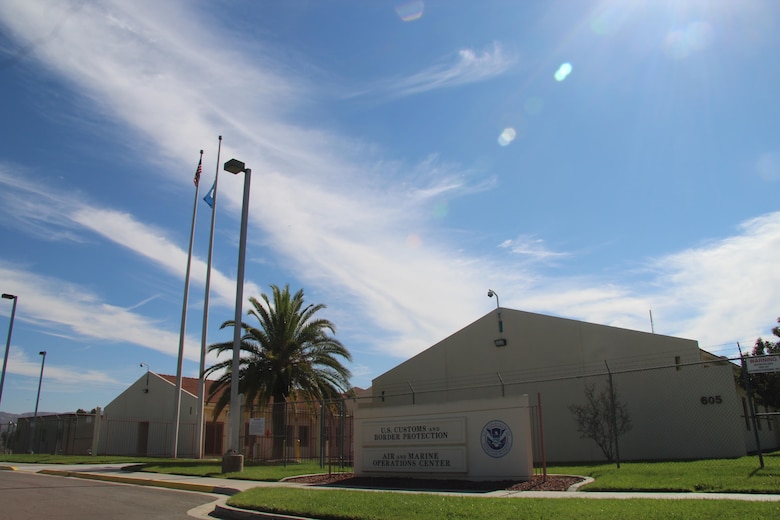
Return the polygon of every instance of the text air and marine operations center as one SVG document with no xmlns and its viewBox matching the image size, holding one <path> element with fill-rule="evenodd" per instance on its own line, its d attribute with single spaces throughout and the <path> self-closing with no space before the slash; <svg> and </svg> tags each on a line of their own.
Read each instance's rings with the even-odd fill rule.
<svg viewBox="0 0 780 520">
<path fill-rule="evenodd" d="M 754 435 L 747 417 L 744 393 L 735 383 L 735 364 L 699 349 L 697 341 L 503 308 L 499 308 L 373 380 L 370 400 L 359 403 L 355 413 L 355 472 L 370 474 L 405 468 L 420 474 L 438 468 L 450 469 L 444 477 L 492 478 L 517 477 L 528 471 L 532 439 L 535 451 L 541 434 L 547 462 L 625 460 L 653 460 L 739 457 L 754 449 Z M 768 450 L 780 446 L 780 429 L 773 418 L 760 428 L 761 446 Z M 604 428 L 606 436 L 588 431 L 588 424 L 602 416 L 615 417 Z M 521 470 L 502 468 L 503 460 L 517 456 L 509 465 L 521 464 Z M 615 406 L 613 414 L 603 408 Z M 617 430 L 617 441 L 609 434 Z"/>
</svg>

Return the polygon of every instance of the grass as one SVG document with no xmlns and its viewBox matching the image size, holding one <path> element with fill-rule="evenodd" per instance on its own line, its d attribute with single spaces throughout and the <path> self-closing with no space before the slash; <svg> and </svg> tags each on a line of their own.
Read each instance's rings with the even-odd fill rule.
<svg viewBox="0 0 780 520">
<path fill-rule="evenodd" d="M 222 474 L 221 459 L 193 459 L 179 458 L 175 459 L 142 457 L 108 456 L 72 456 L 37 454 L 0 454 L 0 463 L 51 464 L 123 464 L 134 465 L 134 470 L 154 473 L 173 474 L 193 476 L 225 478 L 259 481 L 279 481 L 287 477 L 328 472 L 328 468 L 321 468 L 318 462 L 258 463 L 247 462 L 244 466 L 244 472 Z M 331 471 L 338 471 L 334 465 Z"/>
<path fill-rule="evenodd" d="M 81 456 L 75 455 L 20 454 L 4 454 L 0 453 L 0 462 L 13 463 L 40 464 L 102 464 L 143 463 L 147 462 L 151 463 L 161 460 L 157 458 L 126 456 L 94 456 L 85 455 Z"/>
<path fill-rule="evenodd" d="M 610 519 L 642 518 L 651 520 L 688 519 L 692 520 L 718 518 L 718 520 L 773 519 L 780 517 L 780 502 L 743 502 L 724 500 L 589 499 L 577 498 L 555 500 L 540 498 L 490 498 L 471 496 L 449 496 L 428 494 L 354 491 L 350 490 L 307 490 L 284 488 L 255 488 L 229 498 L 228 504 L 235 507 L 328 520 L 402 520 L 421 519 L 508 520 L 554 518 L 559 520 L 591 518 Z"/>
<path fill-rule="evenodd" d="M 548 468 L 548 473 L 571 474 L 594 477 L 595 482 L 580 489 L 584 491 L 660 491 L 695 492 L 780 493 L 780 452 L 764 455 L 765 468 L 761 469 L 755 456 L 732 459 L 700 460 L 695 461 L 623 463 L 619 469 L 612 465 L 555 466 Z"/>
<path fill-rule="evenodd" d="M 454 496 L 417 493 L 323 489 L 257 488 L 231 496 L 228 504 L 238 507 L 330 520 L 367 519 L 384 520 L 425 518 L 486 520 L 548 518 L 564 519 L 585 518 L 701 519 L 716 517 L 720 520 L 748 518 L 780 518 L 780 502 L 744 502 L 729 500 L 681 500 L 568 498 L 559 500 L 528 498 L 490 498 L 482 496 Z M 764 455 L 766 468 L 759 469 L 756 457 L 700 461 L 623 463 L 619 470 L 613 465 L 561 465 L 548 468 L 549 473 L 573 474 L 593 477 L 596 481 L 582 489 L 589 491 L 678 491 L 768 493 L 780 494 L 780 452 Z M 128 457 L 85 457 L 38 455 L 0 455 L 0 461 L 13 463 L 86 464 L 128 463 L 138 465 L 137 470 L 153 472 L 266 481 L 276 481 L 289 476 L 324 472 L 317 463 L 269 464 L 245 464 L 243 472 L 225 475 L 221 473 L 221 460 L 163 459 Z"/>
<path fill-rule="evenodd" d="M 269 464 L 265 463 L 245 463 L 243 472 L 222 474 L 221 469 L 221 460 L 206 462 L 199 460 L 187 460 L 175 459 L 173 460 L 166 460 L 143 464 L 136 469 L 143 471 L 158 473 L 225 478 L 259 481 L 279 481 L 287 477 L 311 474 L 323 473 L 328 471 L 327 467 L 323 469 L 315 462 L 291 463 L 284 464 L 280 463 Z"/>
</svg>

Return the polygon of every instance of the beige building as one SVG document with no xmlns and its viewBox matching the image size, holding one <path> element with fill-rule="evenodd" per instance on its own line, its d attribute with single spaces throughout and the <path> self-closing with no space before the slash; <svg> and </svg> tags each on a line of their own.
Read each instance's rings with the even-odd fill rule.
<svg viewBox="0 0 780 520">
<path fill-rule="evenodd" d="M 169 456 L 173 453 L 172 441 L 174 425 L 173 420 L 176 393 L 175 376 L 157 374 L 148 371 L 106 406 L 101 419 L 99 453 L 115 455 Z M 198 378 L 182 377 L 180 417 L 177 451 L 179 457 L 198 457 L 197 434 Z M 212 415 L 217 397 L 205 402 L 204 425 L 204 456 L 221 456 L 224 451 L 226 424 L 225 411 L 214 421 Z"/>
<path fill-rule="evenodd" d="M 99 454 L 112 455 L 134 455 L 167 457 L 172 454 L 173 423 L 172 419 L 175 403 L 175 376 L 148 372 L 132 384 L 105 407 L 99 426 Z M 337 406 L 323 409 L 320 402 L 292 401 L 285 408 L 285 424 L 283 457 L 287 459 L 318 459 L 327 454 L 329 458 L 341 460 L 351 445 L 351 429 L 339 415 Z M 245 406 L 242 411 L 241 451 L 248 459 L 267 460 L 273 458 L 272 414 L 269 407 Z M 182 377 L 182 385 L 177 453 L 182 458 L 197 457 L 197 433 L 198 379 Z M 228 405 L 215 420 L 213 416 L 218 396 L 205 401 L 203 451 L 205 457 L 221 457 L 227 448 Z M 351 417 L 350 406 L 355 405 L 352 399 L 343 402 L 345 412 Z M 211 381 L 206 381 L 207 392 Z M 366 391 L 357 389 L 357 393 Z"/>
<path fill-rule="evenodd" d="M 623 460 L 682 459 L 743 456 L 752 445 L 753 434 L 744 402 L 735 385 L 733 364 L 700 350 L 696 341 L 502 308 L 494 311 L 373 380 L 371 401 L 363 405 L 372 408 L 443 403 L 473 399 L 501 399 L 526 394 L 532 403 L 541 402 L 546 459 L 551 462 L 604 461 L 606 456 L 593 440 L 580 434 L 571 407 L 586 404 L 585 390 L 590 387 L 597 394 L 610 391 L 610 380 L 618 401 L 628 411 L 631 428 L 618 439 L 618 455 Z M 780 446 L 775 420 L 766 420 L 760 434 L 763 449 Z"/>
</svg>

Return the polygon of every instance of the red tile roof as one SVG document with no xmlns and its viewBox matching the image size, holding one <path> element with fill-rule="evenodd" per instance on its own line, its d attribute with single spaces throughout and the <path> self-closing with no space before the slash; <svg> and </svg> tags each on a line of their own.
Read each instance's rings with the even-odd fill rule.
<svg viewBox="0 0 780 520">
<path fill-rule="evenodd" d="M 199 381 L 197 378 L 187 377 L 182 377 L 182 389 L 187 392 L 196 397 L 198 396 L 198 389 Z M 210 397 L 208 391 L 210 385 L 214 380 L 205 380 L 205 403 L 210 404 L 216 403 L 219 397 L 219 394 Z M 176 376 L 174 375 L 156 374 L 158 375 L 175 386 L 176 384 Z"/>
</svg>

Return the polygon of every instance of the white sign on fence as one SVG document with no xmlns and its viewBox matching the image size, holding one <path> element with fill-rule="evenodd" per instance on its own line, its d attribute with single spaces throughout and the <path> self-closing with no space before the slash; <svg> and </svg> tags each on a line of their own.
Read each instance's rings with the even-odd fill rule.
<svg viewBox="0 0 780 520">
<path fill-rule="evenodd" d="M 250 418 L 249 425 L 249 435 L 261 436 L 265 435 L 265 418 Z"/>
<path fill-rule="evenodd" d="M 776 355 L 754 356 L 746 357 L 747 365 L 747 369 L 749 373 L 764 373 L 780 371 L 780 354 L 774 354 Z"/>
</svg>

